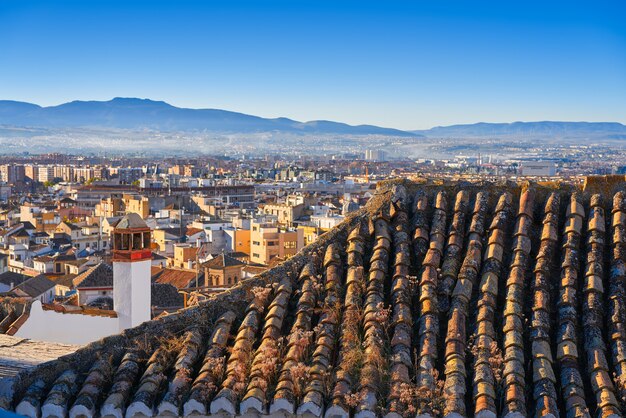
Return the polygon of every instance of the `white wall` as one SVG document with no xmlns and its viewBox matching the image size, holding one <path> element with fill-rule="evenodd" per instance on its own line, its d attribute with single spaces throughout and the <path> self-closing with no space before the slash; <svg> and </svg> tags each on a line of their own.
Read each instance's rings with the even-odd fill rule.
<svg viewBox="0 0 626 418">
<path fill-rule="evenodd" d="M 146 260 L 129 262 L 113 262 L 114 292 L 114 309 L 117 313 L 119 321 L 119 331 L 133 327 L 151 319 L 151 259 Z"/>
<path fill-rule="evenodd" d="M 119 333 L 118 318 L 104 317 L 81 314 L 66 314 L 53 311 L 44 311 L 40 301 L 34 301 L 31 306 L 30 315 L 26 322 L 20 327 L 15 336 L 34 340 L 47 341 L 70 344 L 86 344 L 100 339 L 104 337 Z"/>
</svg>

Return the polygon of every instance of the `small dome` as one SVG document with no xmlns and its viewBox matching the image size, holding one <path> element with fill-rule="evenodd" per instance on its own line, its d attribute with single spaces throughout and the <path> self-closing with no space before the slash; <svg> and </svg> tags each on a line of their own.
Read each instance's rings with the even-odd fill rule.
<svg viewBox="0 0 626 418">
<path fill-rule="evenodd" d="M 127 229 L 144 229 L 149 228 L 145 222 L 141 217 L 141 216 L 136 213 L 128 213 L 116 224 L 115 228 L 116 230 Z"/>
</svg>

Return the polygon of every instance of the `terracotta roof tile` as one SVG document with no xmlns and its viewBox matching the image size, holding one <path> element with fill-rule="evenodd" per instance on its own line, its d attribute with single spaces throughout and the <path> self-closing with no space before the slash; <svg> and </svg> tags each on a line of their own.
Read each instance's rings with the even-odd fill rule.
<svg viewBox="0 0 626 418">
<path fill-rule="evenodd" d="M 364 209 L 286 262 L 207 301 L 94 344 L 68 358 L 21 374 L 13 397 L 1 406 L 36 415 L 46 403 L 62 414 L 133 416 L 144 415 L 274 414 L 346 417 L 402 416 L 420 414 L 466 416 L 589 416 L 591 410 L 601 417 L 620 416 L 620 394 L 614 380 L 626 378 L 626 204 L 623 193 L 590 196 L 565 186 L 555 189 L 533 184 L 518 186 L 483 184 L 423 185 L 398 180 L 384 186 Z M 446 392 L 444 404 L 412 403 L 410 394 L 427 389 L 442 399 Z M 178 282 L 176 269 L 167 280 L 166 269 L 153 269 L 155 281 Z M 70 372 L 87 378 L 68 386 Z M 61 386 L 70 396 L 61 396 Z"/>
</svg>

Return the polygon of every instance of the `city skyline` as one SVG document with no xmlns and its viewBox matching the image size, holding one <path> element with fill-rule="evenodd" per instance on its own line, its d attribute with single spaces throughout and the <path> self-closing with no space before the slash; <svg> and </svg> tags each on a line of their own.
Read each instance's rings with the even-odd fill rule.
<svg viewBox="0 0 626 418">
<path fill-rule="evenodd" d="M 48 106 L 74 100 L 108 100 L 114 96 L 150 98 L 189 108 L 218 108 L 267 117 L 287 117 L 298 120 L 333 120 L 353 124 L 370 124 L 407 130 L 462 123 L 549 120 L 626 122 L 622 109 L 626 108 L 626 28 L 619 22 L 626 6 L 615 2 L 599 2 L 592 7 L 560 2 L 545 5 L 534 2 L 519 6 L 483 3 L 468 5 L 451 2 L 443 4 L 374 3 L 272 2 L 261 5 L 243 2 L 209 3 L 123 2 L 64 2 L 52 8 L 41 2 L 3 2 L 0 6 L 0 87 L 3 99 L 26 101 Z"/>
</svg>

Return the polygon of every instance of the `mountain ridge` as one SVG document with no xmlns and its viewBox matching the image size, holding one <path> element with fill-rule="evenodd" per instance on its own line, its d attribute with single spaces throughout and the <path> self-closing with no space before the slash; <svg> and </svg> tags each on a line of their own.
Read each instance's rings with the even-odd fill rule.
<svg viewBox="0 0 626 418">
<path fill-rule="evenodd" d="M 118 97 L 108 101 L 73 101 L 54 106 L 43 107 L 35 104 L 8 100 L 0 100 L 0 124 L 15 126 L 58 128 L 68 128 L 87 127 L 131 129 L 150 129 L 164 131 L 200 131 L 245 133 L 278 131 L 291 133 L 318 134 L 383 135 L 388 136 L 418 137 L 422 135 L 406 131 L 369 125 L 349 125 L 344 123 L 324 120 L 302 122 L 283 117 L 277 118 L 267 118 L 220 109 L 193 109 L 176 107 L 163 101 L 156 101 L 148 99 L 128 98 Z"/>
<path fill-rule="evenodd" d="M 78 100 L 46 107 L 31 103 L 11 100 L 0 100 L 0 125 L 19 127 L 42 128 L 87 128 L 167 131 L 186 131 L 247 134 L 269 132 L 297 134 L 329 134 L 394 136 L 405 137 L 476 138 L 517 136 L 522 137 L 536 137 L 547 136 L 559 138 L 594 136 L 617 139 L 626 139 L 626 126 L 617 122 L 519 121 L 508 123 L 496 123 L 484 122 L 438 126 L 424 130 L 403 130 L 381 127 L 369 124 L 353 125 L 327 120 L 314 120 L 303 122 L 284 117 L 268 118 L 227 110 L 211 108 L 196 109 L 177 107 L 164 101 L 123 97 L 116 97 L 108 101 Z"/>
<path fill-rule="evenodd" d="M 626 134 L 626 125 L 616 122 L 556 121 L 531 121 L 529 122 L 519 121 L 508 123 L 499 123 L 481 122 L 470 124 L 459 124 L 444 126 L 438 126 L 425 130 L 413 130 L 411 132 L 431 137 L 471 137 L 500 136 L 516 135 L 527 136 L 550 135 L 554 136 L 596 134 Z"/>
</svg>

